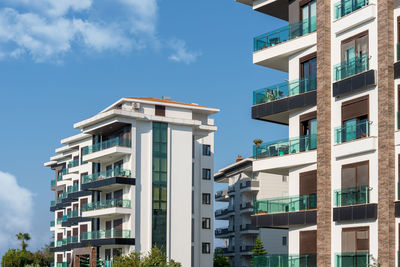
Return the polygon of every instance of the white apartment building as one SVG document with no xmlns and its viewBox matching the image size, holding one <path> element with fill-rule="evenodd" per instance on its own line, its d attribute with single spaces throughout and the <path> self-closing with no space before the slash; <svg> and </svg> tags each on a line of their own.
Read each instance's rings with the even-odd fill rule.
<svg viewBox="0 0 400 267">
<path fill-rule="evenodd" d="M 54 232 L 54 240 L 55 266 L 76 266 L 75 261 L 96 261 L 110 267 L 115 257 L 134 251 L 148 253 L 154 245 L 164 250 L 168 258 L 178 261 L 184 266 L 212 266 L 213 238 L 213 172 L 214 132 L 218 130 L 210 116 L 220 111 L 214 108 L 173 101 L 168 98 L 158 99 L 154 98 L 124 97 L 94 116 L 74 124 L 80 133 L 61 140 L 63 146 L 55 150 L 56 154 L 45 165 L 55 171 L 55 179 L 50 183 L 56 199 L 52 201 L 50 210 L 54 212 L 54 220 L 51 224 L 50 230 Z"/>
<path fill-rule="evenodd" d="M 261 228 L 287 228 L 289 232 L 289 252 L 287 256 L 269 254 L 265 260 L 295 264 L 290 266 L 347 266 L 367 267 L 377 259 L 382 266 L 399 266 L 400 204 L 398 185 L 399 178 L 400 138 L 399 125 L 400 93 L 400 1 L 382 0 L 235 0 L 251 7 L 255 11 L 287 21 L 288 25 L 254 38 L 253 63 L 268 68 L 286 72 L 289 80 L 269 85 L 267 80 L 266 87 L 253 92 L 252 119 L 287 125 L 289 138 L 254 146 L 253 170 L 288 176 L 290 199 L 268 199 L 257 202 L 252 218 L 255 225 Z"/>
<path fill-rule="evenodd" d="M 281 198 L 287 196 L 288 192 L 288 184 L 286 176 L 253 171 L 253 158 L 240 159 L 239 156 L 235 163 L 221 169 L 214 176 L 214 181 L 218 183 L 224 183 L 228 185 L 225 190 L 217 191 L 215 195 L 215 201 L 228 203 L 227 207 L 215 211 L 215 219 L 228 221 L 228 226 L 215 229 L 215 237 L 222 239 L 226 242 L 226 247 L 220 248 L 229 259 L 231 266 L 240 267 L 251 267 L 251 257 L 256 238 L 259 236 L 263 242 L 266 252 L 270 254 L 288 254 L 288 229 L 278 229 L 258 228 L 252 222 L 251 217 L 254 208 L 253 205 L 254 201 L 269 198 Z"/>
</svg>

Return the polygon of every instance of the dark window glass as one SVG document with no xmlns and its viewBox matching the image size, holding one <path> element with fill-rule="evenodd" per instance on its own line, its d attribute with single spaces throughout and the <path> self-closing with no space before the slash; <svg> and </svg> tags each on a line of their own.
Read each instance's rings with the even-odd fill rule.
<svg viewBox="0 0 400 267">
<path fill-rule="evenodd" d="M 284 236 L 282 238 L 282 246 L 286 246 L 287 244 L 287 238 L 288 237 Z"/>
<path fill-rule="evenodd" d="M 211 178 L 211 170 L 207 168 L 203 168 L 202 171 L 202 178 L 205 180 L 210 180 Z"/>
<path fill-rule="evenodd" d="M 209 254 L 210 252 L 210 243 L 202 243 L 202 253 L 205 254 Z"/>
<path fill-rule="evenodd" d="M 209 193 L 203 193 L 202 196 L 202 204 L 206 204 L 207 205 L 211 204 L 211 194 Z"/>
<path fill-rule="evenodd" d="M 165 106 L 156 105 L 155 108 L 155 115 L 158 116 L 165 116 Z"/>
<path fill-rule="evenodd" d="M 203 155 L 206 156 L 210 156 L 211 154 L 211 150 L 210 145 L 203 145 Z"/>
<path fill-rule="evenodd" d="M 202 218 L 202 229 L 210 229 L 211 225 L 210 226 L 211 222 L 211 219 L 209 218 Z"/>
</svg>

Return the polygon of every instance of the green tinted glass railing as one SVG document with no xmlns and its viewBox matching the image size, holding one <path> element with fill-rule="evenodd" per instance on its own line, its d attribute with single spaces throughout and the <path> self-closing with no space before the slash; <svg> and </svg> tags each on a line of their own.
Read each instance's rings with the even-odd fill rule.
<svg viewBox="0 0 400 267">
<path fill-rule="evenodd" d="M 369 69 L 369 57 L 368 53 L 366 53 L 362 55 L 361 56 L 350 59 L 348 61 L 342 62 L 338 64 L 333 67 L 334 77 L 334 81 L 338 81 L 359 73 L 363 72 Z"/>
<path fill-rule="evenodd" d="M 129 200 L 109 199 L 111 200 L 103 200 L 101 201 L 84 204 L 82 207 L 82 211 L 88 211 L 100 209 L 115 207 L 130 208 L 131 206 L 131 201 Z"/>
<path fill-rule="evenodd" d="M 62 222 L 66 222 L 68 218 L 67 215 L 63 215 L 62 220 Z"/>
<path fill-rule="evenodd" d="M 122 230 L 113 229 L 109 230 L 95 231 L 89 232 L 85 232 L 81 234 L 80 239 L 83 240 L 99 239 L 110 238 L 130 238 L 131 236 L 131 231 L 129 230 Z"/>
<path fill-rule="evenodd" d="M 355 253 L 340 253 L 336 254 L 336 267 L 369 267 L 370 265 L 370 256 L 368 252 L 359 252 Z"/>
<path fill-rule="evenodd" d="M 335 13 L 335 19 L 337 19 L 353 12 L 359 9 L 364 6 L 368 5 L 369 0 L 343 0 L 338 2 L 334 5 Z"/>
<path fill-rule="evenodd" d="M 370 126 L 371 122 L 367 120 L 362 120 L 352 125 L 347 125 L 336 127 L 334 131 L 335 133 L 335 143 L 337 144 L 358 139 L 365 137 L 369 137 L 370 135 Z"/>
<path fill-rule="evenodd" d="M 253 204 L 253 210 L 254 214 L 265 213 L 275 213 L 290 212 L 294 212 L 304 210 L 315 209 L 317 206 L 317 198 L 316 194 L 312 194 L 308 195 L 293 196 L 272 198 L 269 199 L 255 200 Z"/>
<path fill-rule="evenodd" d="M 57 264 L 56 262 L 56 267 L 68 267 L 69 264 L 66 262 L 58 262 Z"/>
<path fill-rule="evenodd" d="M 306 135 L 304 136 L 291 138 L 267 143 L 263 143 L 258 146 L 256 145 L 253 146 L 253 156 L 255 159 L 262 158 L 292 154 L 311 150 L 316 149 L 317 145 L 317 134 L 312 134 L 310 135 Z"/>
<path fill-rule="evenodd" d="M 131 141 L 130 139 L 126 139 L 117 137 L 106 141 L 105 141 L 86 147 L 82 150 L 82 154 L 84 155 L 92 153 L 103 150 L 109 148 L 117 146 L 130 147 L 131 145 Z"/>
<path fill-rule="evenodd" d="M 68 186 L 67 188 L 67 192 L 68 194 L 78 192 L 79 190 L 79 186 L 80 185 L 76 184 L 72 186 Z"/>
<path fill-rule="evenodd" d="M 268 254 L 264 255 L 252 256 L 252 267 L 316 267 L 316 254 L 296 254 L 298 255 L 292 254 Z"/>
<path fill-rule="evenodd" d="M 368 186 L 359 186 L 361 187 L 348 188 L 336 190 L 334 192 L 335 202 L 335 206 L 338 207 L 352 205 L 361 204 L 365 204 L 370 203 L 370 191 L 373 189 Z"/>
<path fill-rule="evenodd" d="M 55 186 L 56 185 L 56 181 L 55 180 L 51 180 L 51 186 Z"/>
<path fill-rule="evenodd" d="M 255 37 L 253 41 L 254 43 L 254 52 L 261 50 L 265 48 L 271 47 L 276 45 L 307 34 L 316 31 L 317 26 L 316 21 L 316 17 L 314 16 L 309 19 L 305 19 L 296 23 L 290 24 L 288 25 L 268 33 Z"/>
<path fill-rule="evenodd" d="M 63 219 L 64 218 L 57 218 L 56 222 L 58 225 L 62 223 Z"/>
<path fill-rule="evenodd" d="M 50 206 L 53 207 L 56 205 L 56 201 L 51 201 L 51 202 Z"/>
<path fill-rule="evenodd" d="M 115 177 L 124 177 L 128 178 L 131 176 L 131 172 L 132 171 L 123 169 L 115 168 L 117 169 L 112 169 L 99 172 L 83 176 L 82 181 L 82 183 L 87 183 L 99 180 L 104 179 Z"/>
<path fill-rule="evenodd" d="M 78 159 L 74 159 L 76 160 L 72 160 L 68 162 L 68 168 L 71 168 L 79 166 L 80 160 Z"/>
<path fill-rule="evenodd" d="M 78 236 L 70 236 L 68 237 L 67 238 L 67 244 L 73 243 L 77 243 L 78 241 Z"/>
<path fill-rule="evenodd" d="M 309 77 L 282 83 L 267 87 L 259 90 L 253 91 L 253 105 L 270 102 L 276 100 L 289 97 L 310 91 L 316 90 L 317 85 L 317 81 L 316 76 L 312 77 Z"/>
<path fill-rule="evenodd" d="M 69 210 L 67 213 L 67 218 L 72 218 L 81 216 L 80 215 L 80 213 L 78 209 L 74 209 L 76 210 Z"/>
<path fill-rule="evenodd" d="M 52 248 L 54 247 L 55 242 L 53 241 L 51 241 L 49 246 Z"/>
<path fill-rule="evenodd" d="M 50 227 L 54 227 L 55 225 L 55 221 L 53 220 L 54 221 L 50 221 Z"/>
<path fill-rule="evenodd" d="M 67 243 L 67 239 L 65 238 L 61 239 L 63 240 L 59 240 L 56 242 L 57 246 L 58 247 L 64 245 L 68 244 Z"/>
</svg>

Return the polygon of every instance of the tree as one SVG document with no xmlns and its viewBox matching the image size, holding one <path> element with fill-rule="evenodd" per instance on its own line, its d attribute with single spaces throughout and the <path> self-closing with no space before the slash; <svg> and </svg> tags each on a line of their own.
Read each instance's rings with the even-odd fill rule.
<svg viewBox="0 0 400 267">
<path fill-rule="evenodd" d="M 223 251 L 221 250 L 216 250 L 214 254 L 213 266 L 216 267 L 230 267 L 229 261 L 227 257 L 223 256 Z"/>
<path fill-rule="evenodd" d="M 260 237 L 258 236 L 255 242 L 255 247 L 254 245 L 253 254 L 251 255 L 256 256 L 263 255 L 267 254 L 266 250 L 264 249 L 263 242 L 262 242 Z"/>
<path fill-rule="evenodd" d="M 19 233 L 17 234 L 16 235 L 17 239 L 21 241 L 21 245 L 22 249 L 23 250 L 25 251 L 27 246 L 29 245 L 25 243 L 25 241 L 29 241 L 31 239 L 29 234 L 27 233 Z"/>
<path fill-rule="evenodd" d="M 140 254 L 136 252 L 133 252 L 127 255 L 119 257 L 113 262 L 113 267 L 181 267 L 181 264 L 176 262 L 173 260 L 168 261 L 165 253 L 156 247 L 153 247 L 149 253 L 145 257 L 140 257 Z"/>
</svg>

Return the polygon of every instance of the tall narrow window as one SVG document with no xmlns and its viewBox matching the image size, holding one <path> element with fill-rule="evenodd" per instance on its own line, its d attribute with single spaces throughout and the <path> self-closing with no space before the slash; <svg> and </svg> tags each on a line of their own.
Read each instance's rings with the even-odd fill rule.
<svg viewBox="0 0 400 267">
<path fill-rule="evenodd" d="M 166 247 L 166 231 L 167 209 L 167 142 L 168 124 L 165 123 L 153 122 L 153 162 L 152 160 L 153 167 L 152 180 L 153 190 L 152 197 L 153 203 L 152 226 L 152 244 L 165 251 Z"/>
<path fill-rule="evenodd" d="M 342 206 L 358 204 L 362 204 L 369 203 L 369 161 L 365 161 L 346 165 L 342 165 L 341 184 L 341 191 L 336 193 L 335 200 L 338 206 Z"/>
<path fill-rule="evenodd" d="M 204 243 L 203 241 L 202 246 L 202 253 L 205 254 L 209 254 L 211 249 L 210 247 L 211 247 L 210 243 Z"/>
<path fill-rule="evenodd" d="M 206 156 L 210 156 L 211 154 L 211 149 L 210 145 L 204 145 L 203 143 L 203 155 Z"/>
<path fill-rule="evenodd" d="M 205 180 L 210 180 L 211 178 L 211 169 L 205 168 L 203 168 L 202 171 L 202 178 Z"/>
<path fill-rule="evenodd" d="M 316 30 L 316 0 L 312 0 L 314 1 L 309 1 L 301 6 L 301 14 L 302 25 L 301 23 L 302 29 L 302 35 L 312 32 Z"/>
<path fill-rule="evenodd" d="M 312 113 L 305 114 L 301 116 L 300 117 L 300 142 L 301 148 L 300 146 L 300 151 L 306 151 L 317 148 L 317 125 L 316 112 L 310 112 Z"/>
<path fill-rule="evenodd" d="M 347 101 L 342 103 L 342 128 L 337 130 L 336 137 L 336 142 L 339 143 L 353 140 L 364 137 L 369 136 L 369 95 L 361 97 Z"/>
<path fill-rule="evenodd" d="M 306 56 L 302 58 L 300 58 L 300 79 L 298 88 L 300 94 L 301 93 L 308 92 L 308 91 L 315 90 L 317 86 L 317 78 L 316 80 L 317 72 L 317 56 L 316 52 Z M 292 90 L 297 87 L 295 87 L 292 85 L 290 89 Z M 295 94 L 297 92 L 291 92 L 291 95 Z"/>
<path fill-rule="evenodd" d="M 202 196 L 202 204 L 209 205 L 211 204 L 211 197 L 210 193 L 203 193 Z"/>
<path fill-rule="evenodd" d="M 211 219 L 209 218 L 202 218 L 202 229 L 210 229 L 211 227 Z"/>
</svg>

